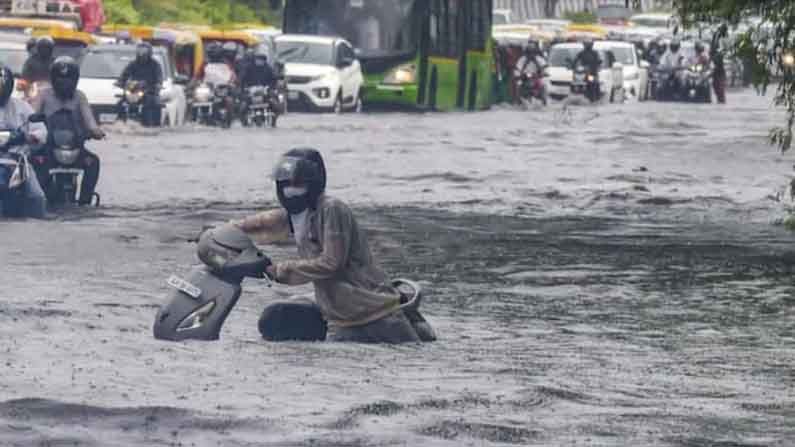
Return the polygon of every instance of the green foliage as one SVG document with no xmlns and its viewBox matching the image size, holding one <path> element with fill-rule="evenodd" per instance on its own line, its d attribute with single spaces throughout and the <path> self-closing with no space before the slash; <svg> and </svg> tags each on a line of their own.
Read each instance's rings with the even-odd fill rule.
<svg viewBox="0 0 795 447">
<path fill-rule="evenodd" d="M 569 11 L 564 14 L 564 18 L 578 24 L 593 24 L 597 23 L 597 17 L 594 13 L 586 11 L 574 12 Z"/>
<path fill-rule="evenodd" d="M 268 1 L 264 0 L 105 0 L 104 7 L 109 23 L 153 25 L 163 22 L 173 22 L 197 24 L 207 24 L 220 26 L 243 22 L 248 23 L 263 23 L 280 26 L 280 17 L 278 13 L 271 10 Z"/>
<path fill-rule="evenodd" d="M 741 23 L 748 17 L 755 16 L 762 18 L 762 23 L 751 27 L 734 40 L 732 51 L 734 55 L 750 63 L 754 85 L 766 86 L 774 80 L 779 80 L 776 96 L 774 100 L 776 105 L 786 108 L 788 115 L 786 126 L 773 128 L 770 133 L 770 141 L 784 151 L 790 150 L 793 140 L 793 125 L 795 125 L 795 73 L 792 66 L 787 66 L 784 62 L 784 56 L 795 50 L 795 0 L 674 0 L 675 8 L 685 24 L 705 20 L 722 22 L 731 27 Z"/>
</svg>

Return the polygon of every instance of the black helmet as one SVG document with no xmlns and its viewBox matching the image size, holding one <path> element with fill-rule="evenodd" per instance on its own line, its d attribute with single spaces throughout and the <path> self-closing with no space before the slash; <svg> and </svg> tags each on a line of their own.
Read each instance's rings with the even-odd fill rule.
<svg viewBox="0 0 795 447">
<path fill-rule="evenodd" d="M 0 107 L 5 107 L 7 104 L 13 92 L 14 84 L 15 82 L 13 72 L 9 68 L 4 65 L 0 64 Z"/>
<path fill-rule="evenodd" d="M 206 51 L 208 60 L 208 61 L 212 63 L 216 63 L 221 61 L 223 57 L 223 50 L 221 46 L 218 42 L 212 42 L 208 44 Z"/>
<path fill-rule="evenodd" d="M 49 59 L 52 57 L 54 49 L 54 40 L 48 36 L 44 36 L 46 37 L 39 38 L 36 43 L 36 53 L 40 58 L 45 59 Z"/>
<path fill-rule="evenodd" d="M 27 42 L 26 45 L 26 49 L 29 54 L 33 54 L 35 51 L 37 44 L 37 40 L 35 37 L 31 37 Z"/>
<path fill-rule="evenodd" d="M 290 150 L 279 159 L 273 172 L 273 176 L 277 187 L 277 197 L 284 208 L 291 214 L 298 214 L 309 208 L 314 209 L 321 194 L 325 191 L 326 183 L 326 172 L 324 163 L 321 155 L 317 150 L 304 148 Z M 307 192 L 297 196 L 284 193 L 286 187 L 305 187 Z"/>
<path fill-rule="evenodd" d="M 136 56 L 139 61 L 147 61 L 151 60 L 153 52 L 152 45 L 147 42 L 142 42 L 137 45 L 136 50 Z"/>
<path fill-rule="evenodd" d="M 62 100 L 71 99 L 75 93 L 80 75 L 80 70 L 79 66 L 75 60 L 68 56 L 61 56 L 54 61 L 50 69 L 50 81 L 57 97 Z"/>
<path fill-rule="evenodd" d="M 705 49 L 705 48 L 702 42 L 699 41 L 695 43 L 695 49 L 696 53 L 702 53 Z"/>
<path fill-rule="evenodd" d="M 669 47 L 672 52 L 678 52 L 681 47 L 681 43 L 679 39 L 673 39 L 670 44 Z"/>
<path fill-rule="evenodd" d="M 230 60 L 234 60 L 238 53 L 238 47 L 236 43 L 231 41 L 223 44 L 222 50 L 224 57 Z"/>
<path fill-rule="evenodd" d="M 587 50 L 592 50 L 594 46 L 594 42 L 592 38 L 590 37 L 586 37 L 583 41 L 583 45 L 586 51 Z"/>
</svg>

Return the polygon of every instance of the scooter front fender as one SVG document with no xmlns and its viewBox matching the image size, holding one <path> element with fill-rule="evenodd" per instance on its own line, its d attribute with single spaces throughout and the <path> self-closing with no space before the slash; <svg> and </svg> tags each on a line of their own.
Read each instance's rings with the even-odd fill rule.
<svg viewBox="0 0 795 447">
<path fill-rule="evenodd" d="M 183 280 L 189 285 L 185 288 L 195 296 L 176 288 L 170 293 L 167 303 L 159 310 L 153 327 L 154 337 L 160 340 L 178 341 L 191 339 L 209 341 L 218 339 L 222 327 L 227 317 L 236 304 L 242 291 L 240 282 L 232 283 L 222 280 L 205 267 L 197 267 Z M 180 277 L 175 281 L 169 281 L 170 284 L 179 283 Z"/>
</svg>

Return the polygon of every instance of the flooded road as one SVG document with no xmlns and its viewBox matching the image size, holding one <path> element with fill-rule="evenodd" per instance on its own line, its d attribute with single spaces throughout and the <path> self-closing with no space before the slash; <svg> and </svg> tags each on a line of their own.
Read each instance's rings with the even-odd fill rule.
<svg viewBox="0 0 795 447">
<path fill-rule="evenodd" d="M 548 111 L 501 109 L 476 114 L 325 116 L 290 115 L 276 131 L 187 129 L 151 135 L 117 129 L 94 147 L 104 161 L 100 186 L 103 208 L 69 213 L 53 221 L 0 221 L 0 368 L 0 445 L 383 446 L 537 445 L 660 446 L 788 446 L 795 443 L 795 236 L 776 223 L 784 214 L 795 158 L 765 144 L 769 128 L 784 121 L 766 100 L 747 92 L 733 94 L 727 107 L 648 103 L 596 108 L 552 106 Z M 317 146 L 327 159 L 331 194 L 350 202 L 370 234 L 375 253 L 390 274 L 419 280 L 427 289 L 424 312 L 440 334 L 439 342 L 418 346 L 376 346 L 322 343 L 267 343 L 261 340 L 256 325 L 262 307 L 273 299 L 307 291 L 249 281 L 218 342 L 165 343 L 153 340 L 150 325 L 167 292 L 164 279 L 171 273 L 184 273 L 196 260 L 193 246 L 185 241 L 202 226 L 240 217 L 274 205 L 275 195 L 268 176 L 275 158 L 291 147 Z M 292 247 L 262 247 L 275 259 L 295 255 Z"/>
</svg>

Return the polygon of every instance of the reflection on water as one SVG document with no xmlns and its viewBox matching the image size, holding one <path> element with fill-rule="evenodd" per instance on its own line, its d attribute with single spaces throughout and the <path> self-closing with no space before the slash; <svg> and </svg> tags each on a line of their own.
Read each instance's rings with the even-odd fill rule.
<svg viewBox="0 0 795 447">
<path fill-rule="evenodd" d="M 792 235 L 771 223 L 782 210 L 774 197 L 791 171 L 792 160 L 764 145 L 764 132 L 774 118 L 761 101 L 748 95 L 741 107 L 699 109 L 670 105 L 573 110 L 571 126 L 554 121 L 553 114 L 501 110 L 475 115 L 320 117 L 292 115 L 273 133 L 237 129 L 222 135 L 206 129 L 146 136 L 116 134 L 97 148 L 103 157 L 103 209 L 71 213 L 56 221 L 2 222 L 0 283 L 7 285 L 0 301 L 0 445 L 418 445 L 429 446 L 491 445 L 786 446 L 795 441 L 795 345 Z M 261 342 L 255 323 L 266 302 L 307 289 L 270 288 L 251 280 L 217 343 L 162 343 L 151 338 L 151 322 L 166 293 L 165 276 L 186 271 L 197 260 L 188 240 L 203 225 L 236 218 L 272 204 L 267 168 L 286 147 L 323 144 L 334 193 L 351 202 L 371 237 L 373 250 L 390 274 L 418 279 L 427 290 L 424 309 L 442 337 L 438 343 L 420 346 L 376 346 Z M 291 246 L 264 247 L 276 260 L 295 255 Z"/>
</svg>

